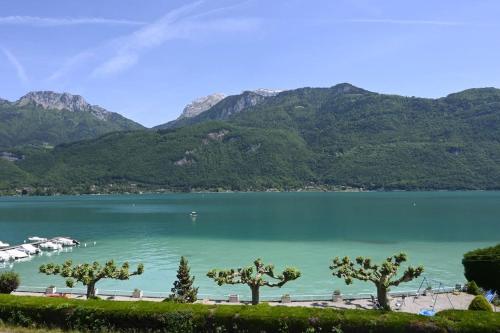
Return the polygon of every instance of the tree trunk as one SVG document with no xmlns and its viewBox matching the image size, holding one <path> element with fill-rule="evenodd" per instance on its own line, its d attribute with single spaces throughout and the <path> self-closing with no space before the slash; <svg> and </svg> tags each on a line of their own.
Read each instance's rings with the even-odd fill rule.
<svg viewBox="0 0 500 333">
<path fill-rule="evenodd" d="M 385 310 L 391 310 L 387 294 L 387 289 L 385 286 L 381 285 L 377 285 L 377 296 L 380 307 Z"/>
<path fill-rule="evenodd" d="M 252 305 L 256 305 L 259 304 L 259 286 L 250 286 L 252 293 Z"/>
<path fill-rule="evenodd" d="M 92 298 L 90 297 L 95 297 L 95 283 L 91 283 L 87 285 L 87 296 L 86 294 L 87 299 Z"/>
</svg>

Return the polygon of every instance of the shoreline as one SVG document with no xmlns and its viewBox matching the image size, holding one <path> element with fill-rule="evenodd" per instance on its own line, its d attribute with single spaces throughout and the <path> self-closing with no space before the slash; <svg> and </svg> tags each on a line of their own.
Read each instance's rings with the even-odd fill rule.
<svg viewBox="0 0 500 333">
<path fill-rule="evenodd" d="M 26 197 L 53 197 L 76 196 L 121 196 L 144 195 L 180 194 L 243 194 L 266 193 L 466 193 L 489 192 L 489 193 L 500 192 L 500 189 L 438 189 L 392 190 L 368 190 L 362 189 L 340 190 L 308 189 L 286 190 L 279 190 L 270 189 L 266 190 L 250 190 L 246 191 L 226 190 L 206 190 L 184 191 L 167 190 L 163 191 L 140 191 L 136 192 L 122 191 L 112 192 L 82 193 L 64 193 L 42 194 L 36 194 L 32 193 L 28 194 L 5 194 L 0 191 L 0 198 L 5 197 L 19 198 Z"/>
</svg>

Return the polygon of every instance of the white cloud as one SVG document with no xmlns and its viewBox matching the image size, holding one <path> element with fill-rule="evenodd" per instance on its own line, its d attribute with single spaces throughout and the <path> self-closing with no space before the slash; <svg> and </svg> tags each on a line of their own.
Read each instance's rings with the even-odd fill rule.
<svg viewBox="0 0 500 333">
<path fill-rule="evenodd" d="M 118 19 L 109 19 L 96 17 L 78 18 L 73 18 L 69 17 L 63 18 L 55 18 L 31 16 L 8 16 L 4 17 L 0 17 L 0 25 L 25 25 L 41 27 L 66 26 L 75 25 L 144 25 L 146 22 Z"/>
<path fill-rule="evenodd" d="M 14 54 L 10 51 L 2 47 L 2 51 L 5 56 L 11 64 L 15 69 L 18 77 L 21 82 L 26 83 L 28 82 L 28 77 L 25 70 L 23 66 Z"/>
<path fill-rule="evenodd" d="M 229 32 L 246 31 L 254 29 L 259 24 L 258 20 L 246 18 L 238 19 L 216 18 L 211 18 L 200 19 L 219 11 L 234 7 L 234 6 L 209 10 L 205 12 L 194 14 L 190 14 L 203 3 L 199 1 L 171 11 L 159 19 L 124 37 L 114 40 L 111 44 L 113 50 L 112 54 L 109 58 L 94 69 L 91 76 L 98 77 L 111 75 L 122 71 L 136 64 L 139 60 L 141 54 L 146 51 L 164 44 L 167 41 L 175 39 L 187 39 L 196 37 L 198 35 L 215 32 Z"/>
<path fill-rule="evenodd" d="M 47 81 L 54 81 L 59 79 L 65 76 L 70 72 L 76 67 L 89 60 L 95 56 L 94 52 L 88 51 L 83 51 L 71 57 L 65 61 L 61 67 L 48 77 Z"/>
</svg>

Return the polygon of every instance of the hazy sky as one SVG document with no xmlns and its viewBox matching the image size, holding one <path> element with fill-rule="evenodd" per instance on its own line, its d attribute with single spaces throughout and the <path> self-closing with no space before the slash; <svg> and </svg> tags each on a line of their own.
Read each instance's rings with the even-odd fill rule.
<svg viewBox="0 0 500 333">
<path fill-rule="evenodd" d="M 109 0 L 61 1 L 17 0 L 0 2 L 0 97 L 15 100 L 31 90 L 52 90 L 83 95 L 90 103 L 99 105 L 150 126 L 176 118 L 184 106 L 194 98 L 216 92 L 234 94 L 246 89 L 267 88 L 285 89 L 306 86 L 330 86 L 342 82 L 348 82 L 372 91 L 430 97 L 436 97 L 471 87 L 500 86 L 500 0 L 413 0 L 370 0 L 252 0 L 244 1 L 213 0 L 199 1 Z"/>
</svg>

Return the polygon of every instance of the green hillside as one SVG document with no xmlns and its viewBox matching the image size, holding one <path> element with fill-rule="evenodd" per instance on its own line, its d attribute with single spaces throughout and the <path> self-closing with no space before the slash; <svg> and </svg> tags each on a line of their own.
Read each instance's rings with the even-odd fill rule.
<svg viewBox="0 0 500 333">
<path fill-rule="evenodd" d="M 93 184 L 101 188 L 112 184 L 117 188 L 122 188 L 131 183 L 149 187 L 160 187 L 179 190 L 228 188 L 236 190 L 251 189 L 260 190 L 275 187 L 297 187 L 305 180 L 314 177 L 309 165 L 312 157 L 303 140 L 293 133 L 283 130 L 246 128 L 222 123 L 208 123 L 176 130 L 153 132 L 149 131 L 114 133 L 92 140 L 60 145 L 52 151 L 39 154 L 19 163 L 23 169 L 38 176 L 39 180 L 38 186 L 54 187 L 58 190 L 71 189 L 88 193 Z"/>
<path fill-rule="evenodd" d="M 19 146 L 28 145 L 41 145 L 45 143 L 53 145 L 65 142 L 70 142 L 84 139 L 93 138 L 112 131 L 142 129 L 142 126 L 128 119 L 117 114 L 112 114 L 108 120 L 102 120 L 87 112 L 75 112 L 64 110 L 48 110 L 35 107 L 31 105 L 20 107 L 14 104 L 0 104 L 0 149 L 6 149 Z"/>
<path fill-rule="evenodd" d="M 11 188 L 20 187 L 24 185 L 32 183 L 35 180 L 29 174 L 22 170 L 12 162 L 7 161 L 0 158 L 0 191 L 5 191 Z"/>
<path fill-rule="evenodd" d="M 179 128 L 156 131 L 140 131 L 108 134 L 96 139 L 61 145 L 49 152 L 38 153 L 16 163 L 19 168 L 30 175 L 36 187 L 51 187 L 59 191 L 89 192 L 94 191 L 128 191 L 135 188 L 188 190 L 203 189 L 263 190 L 268 188 L 295 189 L 310 186 L 331 188 L 341 186 L 348 186 L 369 189 L 500 189 L 500 90 L 492 88 L 472 89 L 437 99 L 429 99 L 372 93 L 348 84 L 343 84 L 328 88 L 305 88 L 284 92 L 238 112 L 230 113 L 232 99 L 226 98 L 211 109 L 190 120 L 190 124 Z"/>
<path fill-rule="evenodd" d="M 307 142 L 308 146 L 317 156 L 316 173 L 320 182 L 342 184 L 371 188 L 428 189 L 491 189 L 500 187 L 500 89 L 473 89 L 439 99 L 412 98 L 371 93 L 364 91 L 344 89 L 350 85 L 341 85 L 328 89 L 301 89 L 284 93 L 232 118 L 231 122 L 244 126 L 281 128 L 296 132 Z M 345 92 L 338 94 L 340 87 Z"/>
</svg>

